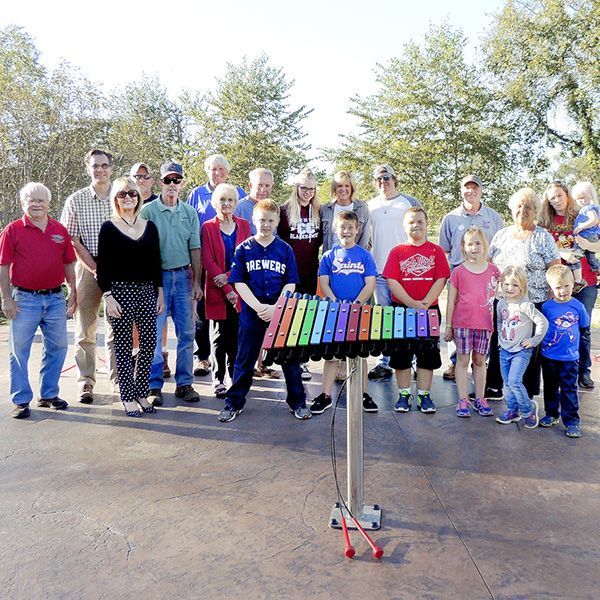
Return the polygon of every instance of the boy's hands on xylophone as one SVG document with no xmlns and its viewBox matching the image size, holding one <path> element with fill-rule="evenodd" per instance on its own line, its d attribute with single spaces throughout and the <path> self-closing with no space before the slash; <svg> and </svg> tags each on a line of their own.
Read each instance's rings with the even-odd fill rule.
<svg viewBox="0 0 600 600">
<path fill-rule="evenodd" d="M 270 322 L 273 316 L 275 309 L 275 305 L 261 304 L 256 307 L 256 312 L 261 319 L 267 322 Z"/>
</svg>

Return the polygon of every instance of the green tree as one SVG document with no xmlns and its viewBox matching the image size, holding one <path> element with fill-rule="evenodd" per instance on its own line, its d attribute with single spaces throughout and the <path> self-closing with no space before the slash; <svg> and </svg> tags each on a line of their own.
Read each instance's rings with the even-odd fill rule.
<svg viewBox="0 0 600 600">
<path fill-rule="evenodd" d="M 549 145 L 559 144 L 570 156 L 585 158 L 596 175 L 600 176 L 600 61 L 598 52 L 600 47 L 600 3 L 596 0 L 509 0 L 497 18 L 486 45 L 488 65 L 495 76 L 499 91 L 506 100 L 506 111 L 511 111 L 515 125 L 529 141 L 531 152 L 544 153 Z"/>
<path fill-rule="evenodd" d="M 378 89 L 372 96 L 352 98 L 349 112 L 359 119 L 359 133 L 342 136 L 341 148 L 328 152 L 327 156 L 340 166 L 353 170 L 362 183 L 361 195 L 374 195 L 371 172 L 376 163 L 388 163 L 394 166 L 399 180 L 399 188 L 418 197 L 437 218 L 456 205 L 461 177 L 470 172 L 479 173 L 486 182 L 490 182 L 488 197 L 503 197 L 508 172 L 512 170 L 511 135 L 493 95 L 486 84 L 485 75 L 481 68 L 468 64 L 465 58 L 466 39 L 461 31 L 443 25 L 432 27 L 423 46 L 408 42 L 399 58 L 394 58 L 384 65 L 378 64 L 375 70 Z"/>
<path fill-rule="evenodd" d="M 305 153 L 310 147 L 304 142 L 305 134 L 302 129 L 302 122 L 311 111 L 303 105 L 293 108 L 289 104 L 289 92 L 294 82 L 287 79 L 282 69 L 271 66 L 265 54 L 251 60 L 245 58 L 238 64 L 228 63 L 224 77 L 217 79 L 215 90 L 202 95 L 186 94 L 184 98 L 185 110 L 191 121 L 191 129 L 195 134 L 189 153 L 188 171 L 198 184 L 204 181 L 203 161 L 207 155 L 218 152 L 224 154 L 232 164 L 231 180 L 239 185 L 247 186 L 247 173 L 257 167 L 265 167 L 274 172 L 277 189 L 275 195 L 279 197 L 285 195 L 282 185 L 287 176 L 301 169 L 306 163 Z"/>
</svg>

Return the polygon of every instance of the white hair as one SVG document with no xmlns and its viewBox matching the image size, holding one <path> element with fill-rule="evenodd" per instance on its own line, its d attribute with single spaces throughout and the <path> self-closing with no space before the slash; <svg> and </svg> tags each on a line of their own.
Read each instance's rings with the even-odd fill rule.
<svg viewBox="0 0 600 600">
<path fill-rule="evenodd" d="M 214 154 L 207 157 L 204 162 L 204 169 L 207 175 L 213 166 L 217 165 L 222 167 L 229 172 L 231 168 L 229 161 L 221 154 Z"/>
<path fill-rule="evenodd" d="M 50 203 L 51 198 L 51 194 L 50 190 L 46 186 L 41 183 L 37 182 L 30 182 L 23 186 L 20 191 L 19 195 L 21 203 L 23 203 L 27 197 L 42 196 Z"/>
</svg>

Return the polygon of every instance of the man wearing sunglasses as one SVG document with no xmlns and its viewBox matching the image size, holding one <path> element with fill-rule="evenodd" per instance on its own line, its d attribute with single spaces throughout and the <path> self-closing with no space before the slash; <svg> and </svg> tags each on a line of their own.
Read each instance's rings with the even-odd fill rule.
<svg viewBox="0 0 600 600">
<path fill-rule="evenodd" d="M 98 238 L 101 225 L 110 218 L 111 210 L 109 198 L 112 170 L 112 155 L 104 150 L 94 149 L 86 154 L 85 161 L 86 170 L 91 180 L 90 185 L 74 193 L 66 199 L 60 220 L 70 234 L 77 259 L 75 268 L 78 305 L 75 315 L 75 360 L 78 370 L 79 402 L 90 405 L 94 400 L 93 391 L 96 380 L 96 334 L 99 308 L 102 298 L 102 293 L 95 280 L 98 248 Z M 105 353 L 107 370 L 113 391 L 116 391 L 117 380 L 112 329 L 105 319 Z"/>
<path fill-rule="evenodd" d="M 159 197 L 152 191 L 154 180 L 147 164 L 139 162 L 134 164 L 131 168 L 129 174 L 131 178 L 133 178 L 137 186 L 144 204 L 148 203 Z"/>
<path fill-rule="evenodd" d="M 157 199 L 143 206 L 140 216 L 155 223 L 159 233 L 165 306 L 165 311 L 157 316 L 157 343 L 151 369 L 148 400 L 155 406 L 163 405 L 162 389 L 164 382 L 163 373 L 162 330 L 169 314 L 173 320 L 177 339 L 177 353 L 175 379 L 176 383 L 175 396 L 187 402 L 198 402 L 199 396 L 192 386 L 193 378 L 193 349 L 195 328 L 193 314 L 194 302 L 202 298 L 200 283 L 201 268 L 200 255 L 200 238 L 197 212 L 192 206 L 179 200 L 183 179 L 182 166 L 175 162 L 167 162 L 161 166 L 160 173 L 161 194 Z"/>
<path fill-rule="evenodd" d="M 408 239 L 403 224 L 404 214 L 409 207 L 421 207 L 420 202 L 414 197 L 401 193 L 397 189 L 397 180 L 394 169 L 389 165 L 376 165 L 373 174 L 375 186 L 379 194 L 368 202 L 372 234 L 372 252 L 377 268 L 378 275 L 376 281 L 375 299 L 378 305 L 391 306 L 391 300 L 390 291 L 386 280 L 382 274 L 391 250 L 398 245 L 406 243 Z M 379 359 L 377 365 L 369 371 L 368 376 L 370 380 L 384 380 L 390 378 L 393 372 L 389 365 L 389 357 L 381 355 Z"/>
</svg>

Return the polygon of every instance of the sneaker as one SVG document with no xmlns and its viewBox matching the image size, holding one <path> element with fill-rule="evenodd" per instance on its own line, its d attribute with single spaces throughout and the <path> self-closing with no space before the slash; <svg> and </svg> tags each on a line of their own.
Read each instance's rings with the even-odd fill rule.
<svg viewBox="0 0 600 600">
<path fill-rule="evenodd" d="M 217 418 L 221 422 L 229 422 L 235 419 L 238 415 L 242 413 L 243 409 L 238 410 L 226 407 L 219 414 Z"/>
<path fill-rule="evenodd" d="M 419 409 L 422 413 L 426 413 L 428 414 L 435 413 L 437 409 L 434 403 L 431 398 L 429 392 L 424 394 L 418 394 L 417 405 Z"/>
<path fill-rule="evenodd" d="M 301 379 L 305 381 L 308 381 L 312 379 L 312 375 L 309 370 L 308 365 L 309 364 L 305 363 L 301 365 Z"/>
<path fill-rule="evenodd" d="M 175 390 L 175 396 L 182 400 L 186 402 L 198 402 L 200 398 L 198 393 L 194 390 L 192 386 L 188 384 L 188 385 L 177 386 Z"/>
<path fill-rule="evenodd" d="M 375 403 L 370 395 L 366 393 L 363 393 L 363 411 L 366 412 L 377 412 L 378 410 L 378 405 Z"/>
<path fill-rule="evenodd" d="M 485 398 L 480 399 L 476 399 L 474 403 L 474 410 L 479 413 L 479 415 L 484 417 L 491 416 L 494 414 L 492 409 Z"/>
<path fill-rule="evenodd" d="M 18 419 L 24 419 L 30 417 L 30 411 L 29 404 L 18 404 L 20 405 L 15 405 L 11 413 L 13 418 Z"/>
<path fill-rule="evenodd" d="M 193 370 L 193 376 L 205 376 L 209 374 L 211 368 L 211 364 L 209 360 L 204 360 L 196 359 L 195 364 Z"/>
<path fill-rule="evenodd" d="M 507 424 L 520 421 L 522 417 L 517 413 L 519 412 L 507 409 L 500 416 L 496 418 L 496 422 L 503 424 Z"/>
<path fill-rule="evenodd" d="M 579 425 L 575 424 L 574 424 L 567 426 L 566 431 L 565 433 L 567 437 L 573 438 L 577 438 L 581 437 L 581 431 Z"/>
<path fill-rule="evenodd" d="M 409 412 L 411 407 L 411 393 L 403 391 L 405 392 L 400 392 L 398 399 L 394 405 L 394 412 Z"/>
<path fill-rule="evenodd" d="M 484 393 L 484 398 L 489 401 L 500 401 L 504 399 L 503 392 L 502 388 L 500 390 L 490 387 L 486 387 Z M 471 401 L 475 401 L 475 392 L 469 393 L 469 398 Z"/>
<path fill-rule="evenodd" d="M 532 410 L 531 414 L 527 417 L 523 418 L 523 423 L 525 428 L 531 429 L 537 427 L 539 423 L 539 415 L 538 417 L 539 407 L 538 402 L 532 399 Z"/>
<path fill-rule="evenodd" d="M 164 351 L 162 352 L 163 362 L 163 378 L 170 378 L 171 376 L 171 371 L 168 362 L 168 352 Z"/>
<path fill-rule="evenodd" d="M 347 378 L 347 373 L 346 364 L 345 360 L 339 360 L 338 363 L 335 379 L 336 380 L 334 381 L 339 383 L 344 382 Z"/>
<path fill-rule="evenodd" d="M 43 408 L 49 408 L 51 407 L 57 410 L 63 410 L 67 408 L 69 404 L 64 400 L 56 397 L 51 399 L 44 399 L 40 398 L 37 402 L 37 406 Z"/>
<path fill-rule="evenodd" d="M 255 368 L 254 373 L 254 377 L 261 378 L 265 377 L 263 378 L 279 379 L 280 375 L 277 371 L 269 367 L 264 367 L 259 368 Z"/>
<path fill-rule="evenodd" d="M 94 400 L 93 393 L 93 386 L 90 384 L 84 384 L 84 385 L 80 392 L 79 398 L 79 402 L 85 404 L 92 404 Z"/>
<path fill-rule="evenodd" d="M 154 388 L 149 390 L 147 398 L 150 404 L 154 406 L 163 406 L 163 398 L 161 389 L 157 388 Z"/>
<path fill-rule="evenodd" d="M 321 414 L 332 406 L 332 400 L 330 396 L 324 393 L 320 393 L 314 400 L 310 408 L 311 413 L 316 414 Z"/>
<path fill-rule="evenodd" d="M 290 413 L 291 411 L 296 419 L 302 420 L 306 420 L 312 418 L 312 412 L 305 406 L 301 406 L 293 410 L 290 407 Z"/>
<path fill-rule="evenodd" d="M 458 401 L 456 409 L 456 416 L 459 417 L 466 418 L 471 416 L 469 401 L 464 399 Z"/>
<path fill-rule="evenodd" d="M 368 380 L 386 380 L 390 378 L 393 374 L 393 370 L 389 368 L 379 364 L 374 367 L 368 372 Z"/>
<path fill-rule="evenodd" d="M 450 381 L 454 381 L 455 379 L 455 365 L 451 362 L 447 369 L 443 372 L 442 376 L 444 380 Z"/>
<path fill-rule="evenodd" d="M 559 423 L 559 419 L 546 414 L 543 418 L 539 419 L 539 426 L 546 428 L 550 428 Z"/>
<path fill-rule="evenodd" d="M 594 381 L 591 379 L 589 375 L 585 374 L 579 377 L 578 385 L 580 389 L 589 390 L 590 390 L 594 389 L 595 385 Z"/>
<path fill-rule="evenodd" d="M 215 397 L 216 397 L 220 399 L 225 399 L 226 397 L 227 392 L 228 388 L 224 383 L 219 383 L 214 387 L 214 391 Z"/>
</svg>

